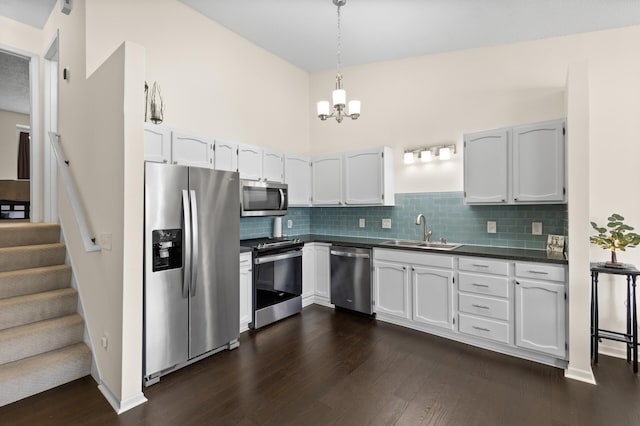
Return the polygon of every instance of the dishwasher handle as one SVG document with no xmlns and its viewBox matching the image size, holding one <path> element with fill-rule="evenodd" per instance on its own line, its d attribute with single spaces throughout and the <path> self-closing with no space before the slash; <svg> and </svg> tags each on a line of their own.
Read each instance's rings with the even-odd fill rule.
<svg viewBox="0 0 640 426">
<path fill-rule="evenodd" d="M 361 253 L 345 251 L 333 250 L 333 249 L 329 251 L 331 255 L 342 257 L 359 258 L 366 258 L 366 259 L 370 258 L 370 254 L 368 253 Z"/>
</svg>

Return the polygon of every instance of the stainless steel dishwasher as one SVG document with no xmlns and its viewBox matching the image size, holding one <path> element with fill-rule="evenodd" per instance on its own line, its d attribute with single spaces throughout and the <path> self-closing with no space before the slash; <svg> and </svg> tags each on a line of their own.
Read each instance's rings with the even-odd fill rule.
<svg viewBox="0 0 640 426">
<path fill-rule="evenodd" d="M 371 249 L 337 246 L 333 246 L 330 251 L 331 281 L 330 280 L 331 291 L 330 300 L 335 306 L 371 315 L 373 314 L 372 294 L 371 265 Z"/>
</svg>

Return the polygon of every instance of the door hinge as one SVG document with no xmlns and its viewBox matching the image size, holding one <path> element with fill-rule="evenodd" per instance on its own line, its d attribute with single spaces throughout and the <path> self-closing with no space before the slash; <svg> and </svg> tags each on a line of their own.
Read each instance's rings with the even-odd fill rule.
<svg viewBox="0 0 640 426">
<path fill-rule="evenodd" d="M 464 193 L 464 197 L 466 198 L 467 194 L 466 195 L 466 190 Z"/>
<path fill-rule="evenodd" d="M 464 140 L 463 146 L 466 147 L 467 146 L 467 142 L 465 141 Z"/>
<path fill-rule="evenodd" d="M 382 158 L 384 158 L 384 152 L 382 152 L 381 155 Z"/>
<path fill-rule="evenodd" d="M 239 155 L 239 148 L 236 149 L 236 154 Z"/>
<path fill-rule="evenodd" d="M 381 199 L 384 200 L 384 194 L 381 194 Z"/>
<path fill-rule="evenodd" d="M 567 134 L 566 133 L 566 130 L 564 126 L 563 128 L 563 135 Z"/>
<path fill-rule="evenodd" d="M 453 317 L 452 319 L 453 321 L 454 326 L 455 324 L 455 317 Z"/>
<path fill-rule="evenodd" d="M 215 144 L 211 144 L 211 148 L 214 152 L 215 150 Z"/>
<path fill-rule="evenodd" d="M 565 342 L 565 350 L 568 350 L 568 344 L 569 343 Z"/>
<path fill-rule="evenodd" d="M 564 299 L 567 300 L 567 294 L 565 291 L 564 295 Z"/>
<path fill-rule="evenodd" d="M 453 277 L 452 280 L 453 284 L 455 284 L 455 277 Z"/>
<path fill-rule="evenodd" d="M 566 195 L 566 187 L 563 187 L 563 195 Z"/>
</svg>

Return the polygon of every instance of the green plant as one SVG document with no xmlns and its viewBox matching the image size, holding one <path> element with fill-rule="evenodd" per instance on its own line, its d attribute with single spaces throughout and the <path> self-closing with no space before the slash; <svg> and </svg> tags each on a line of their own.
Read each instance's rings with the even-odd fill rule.
<svg viewBox="0 0 640 426">
<path fill-rule="evenodd" d="M 624 217 L 614 212 L 608 219 L 607 228 L 598 226 L 595 222 L 591 222 L 592 227 L 599 233 L 595 236 L 590 236 L 590 242 L 603 248 L 611 251 L 612 255 L 612 259 L 610 263 L 617 263 L 616 258 L 616 251 L 624 251 L 628 248 L 632 248 L 640 244 L 640 235 L 634 232 L 628 232 L 634 230 L 634 228 L 624 223 Z"/>
</svg>

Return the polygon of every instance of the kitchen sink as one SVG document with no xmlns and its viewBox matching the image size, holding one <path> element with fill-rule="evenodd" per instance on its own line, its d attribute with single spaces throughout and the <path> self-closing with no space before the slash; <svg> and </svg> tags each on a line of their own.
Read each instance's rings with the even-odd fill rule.
<svg viewBox="0 0 640 426">
<path fill-rule="evenodd" d="M 452 250 L 460 246 L 460 244 L 449 243 L 433 242 L 416 241 L 408 240 L 390 240 L 382 243 L 384 245 L 394 246 L 401 247 L 412 247 L 424 249 Z"/>
</svg>

